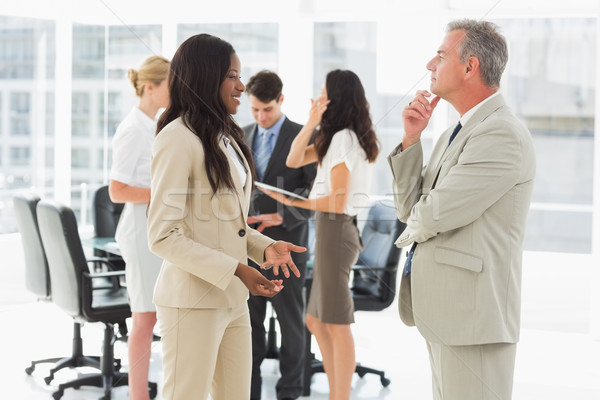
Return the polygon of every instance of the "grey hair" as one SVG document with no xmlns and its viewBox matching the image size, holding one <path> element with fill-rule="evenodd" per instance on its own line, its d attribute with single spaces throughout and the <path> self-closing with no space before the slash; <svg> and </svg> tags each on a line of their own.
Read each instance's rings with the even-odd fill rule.
<svg viewBox="0 0 600 400">
<path fill-rule="evenodd" d="M 480 21 L 469 19 L 462 19 L 449 22 L 446 30 L 448 33 L 456 30 L 464 30 L 466 35 L 458 49 L 459 58 L 461 63 L 466 62 L 470 56 L 474 56 L 479 60 L 481 77 L 484 84 L 491 88 L 499 88 L 501 77 L 508 60 L 508 52 L 506 40 L 503 35 L 499 32 L 499 27 L 495 24 L 488 21 Z"/>
</svg>

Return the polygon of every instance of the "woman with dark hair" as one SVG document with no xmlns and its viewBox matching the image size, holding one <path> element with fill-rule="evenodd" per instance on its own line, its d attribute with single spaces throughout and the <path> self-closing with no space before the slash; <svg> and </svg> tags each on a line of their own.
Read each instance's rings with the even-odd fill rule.
<svg viewBox="0 0 600 400">
<path fill-rule="evenodd" d="M 307 309 L 306 321 L 307 327 L 317 340 L 330 386 L 329 400 L 346 400 L 350 398 L 351 382 L 355 367 L 354 343 L 350 326 L 354 321 L 354 306 L 348 283 L 350 271 L 357 259 L 362 246 L 356 223 L 356 214 L 367 204 L 371 177 L 371 164 L 375 162 L 379 151 L 378 142 L 371 120 L 363 86 L 355 73 L 345 70 L 335 70 L 328 73 L 321 95 L 312 104 L 308 121 L 292 144 L 286 163 L 288 167 L 300 167 L 314 162 L 318 163 L 316 179 L 308 199 L 301 200 L 265 190 L 270 196 L 287 205 L 315 210 L 315 256 L 313 270 L 313 283 Z M 319 126 L 315 134 L 314 144 L 309 145 L 310 138 Z"/>
<path fill-rule="evenodd" d="M 273 296 L 283 289 L 282 280 L 268 280 L 258 271 L 247 265 L 248 256 L 263 268 L 273 267 L 277 276 L 280 266 L 286 278 L 299 273 L 290 256 L 290 251 L 305 251 L 304 248 L 280 241 L 274 241 L 250 228 L 246 223 L 254 173 L 249 149 L 244 143 L 243 134 L 230 115 L 237 112 L 240 94 L 246 89 L 240 79 L 240 60 L 230 44 L 214 36 L 203 34 L 188 38 L 179 48 L 173 58 L 169 75 L 169 91 L 171 102 L 159 119 L 156 138 L 153 147 L 151 198 L 148 215 L 148 237 L 151 250 L 164 260 L 155 288 L 154 299 L 162 341 L 164 378 L 163 399 L 208 398 L 209 392 L 214 400 L 246 399 L 250 397 L 251 355 L 251 330 L 247 303 L 248 289 L 254 295 Z"/>
</svg>

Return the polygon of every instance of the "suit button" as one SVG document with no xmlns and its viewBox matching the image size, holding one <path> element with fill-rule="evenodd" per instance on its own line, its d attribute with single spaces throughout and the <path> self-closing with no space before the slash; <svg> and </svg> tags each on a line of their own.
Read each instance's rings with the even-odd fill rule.
<svg viewBox="0 0 600 400">
<path fill-rule="evenodd" d="M 243 229 L 240 229 L 238 233 L 238 234 L 240 237 L 244 237 L 246 233 L 247 232 Z"/>
</svg>

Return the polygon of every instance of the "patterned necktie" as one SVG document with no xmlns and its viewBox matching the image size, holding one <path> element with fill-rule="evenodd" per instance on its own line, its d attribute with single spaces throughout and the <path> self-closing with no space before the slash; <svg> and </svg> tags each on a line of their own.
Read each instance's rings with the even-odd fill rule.
<svg viewBox="0 0 600 400">
<path fill-rule="evenodd" d="M 408 276 L 411 272 L 412 260 L 415 250 L 417 246 L 417 242 L 414 242 L 411 247 L 411 248 L 407 254 L 407 257 L 405 263 L 404 272 L 404 276 Z M 459 122 L 452 133 L 449 139 L 448 146 L 450 146 L 450 145 L 462 127 L 460 120 Z M 437 182 L 437 177 L 436 180 Z"/>
<path fill-rule="evenodd" d="M 265 130 L 257 139 L 257 144 L 255 150 L 255 160 L 256 170 L 257 176 L 259 181 L 263 179 L 265 171 L 269 161 L 272 150 L 270 144 L 273 133 Z"/>
</svg>

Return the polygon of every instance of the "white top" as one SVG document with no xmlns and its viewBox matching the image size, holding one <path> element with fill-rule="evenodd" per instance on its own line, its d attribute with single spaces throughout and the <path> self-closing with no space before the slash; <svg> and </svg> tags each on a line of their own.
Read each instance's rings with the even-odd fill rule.
<svg viewBox="0 0 600 400">
<path fill-rule="evenodd" d="M 237 171 L 237 175 L 241 182 L 241 186 L 244 187 L 245 185 L 247 173 L 240 155 L 239 155 L 235 149 L 231 144 L 231 140 L 223 135 L 223 139 L 227 150 L 227 154 L 229 158 L 233 161 Z"/>
<path fill-rule="evenodd" d="M 151 184 L 151 149 L 156 133 L 156 121 L 148 116 L 137 107 L 134 107 L 119 125 L 112 141 L 113 155 L 113 162 L 110 174 L 110 179 L 121 182 L 130 186 L 146 188 L 150 188 Z"/>
<path fill-rule="evenodd" d="M 349 129 L 345 129 L 334 134 L 327 152 L 318 168 L 312 189 L 308 198 L 317 198 L 329 195 L 331 192 L 331 169 L 344 162 L 350 173 L 349 190 L 346 207 L 343 213 L 352 216 L 357 215 L 363 207 L 368 207 L 369 194 L 371 184 L 372 164 L 368 162 L 365 152 L 358 141 L 355 132 Z"/>
</svg>

